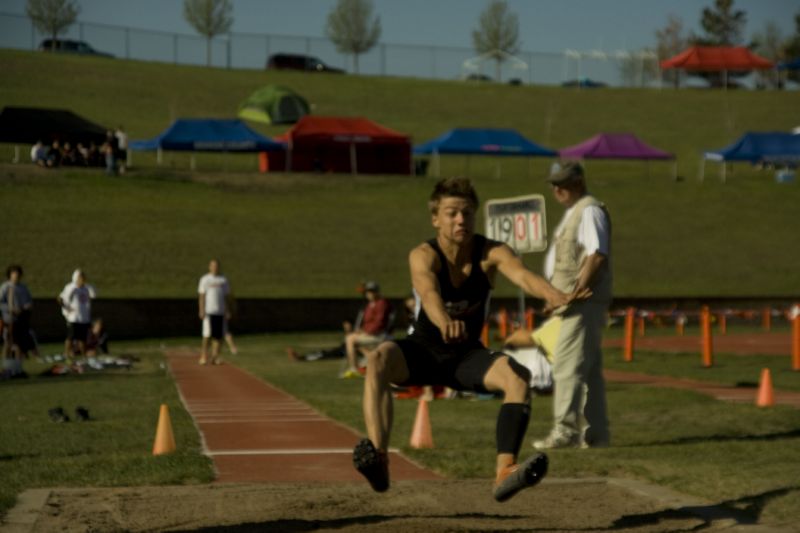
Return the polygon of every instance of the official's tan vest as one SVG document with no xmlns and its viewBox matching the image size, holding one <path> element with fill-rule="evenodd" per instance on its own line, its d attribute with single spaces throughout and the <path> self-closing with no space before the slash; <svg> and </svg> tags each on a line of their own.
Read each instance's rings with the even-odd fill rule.
<svg viewBox="0 0 800 533">
<path fill-rule="evenodd" d="M 581 266 L 586 257 L 585 249 L 578 242 L 578 231 L 584 209 L 589 206 L 596 206 L 602 209 L 606 215 L 609 227 L 609 256 L 595 276 L 591 287 L 593 293 L 589 300 L 590 302 L 610 304 L 612 296 L 612 276 L 610 262 L 611 219 L 603 203 L 591 196 L 586 195 L 577 202 L 560 235 L 554 240 L 555 252 L 555 262 L 553 275 L 551 282 L 554 287 L 568 294 L 572 292 L 576 285 Z"/>
</svg>

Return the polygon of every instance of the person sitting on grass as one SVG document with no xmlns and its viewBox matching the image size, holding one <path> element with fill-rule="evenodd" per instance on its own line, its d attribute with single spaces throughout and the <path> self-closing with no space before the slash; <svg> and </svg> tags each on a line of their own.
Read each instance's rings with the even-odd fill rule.
<svg viewBox="0 0 800 533">
<path fill-rule="evenodd" d="M 561 325 L 561 318 L 557 316 L 552 316 L 539 327 L 533 330 L 527 329 L 517 329 L 503 341 L 504 348 L 512 357 L 529 370 L 531 374 L 530 387 L 535 393 L 546 394 L 552 393 L 553 385 L 553 378 L 552 365 Z"/>
<path fill-rule="evenodd" d="M 105 355 L 109 355 L 108 334 L 104 326 L 102 318 L 97 318 L 92 323 L 88 336 L 86 347 L 87 356 L 94 357 L 101 353 Z"/>
<path fill-rule="evenodd" d="M 364 286 L 364 294 L 367 300 L 360 322 L 355 330 L 345 335 L 345 344 L 348 367 L 340 377 L 347 378 L 360 377 L 358 361 L 361 347 L 365 346 L 376 345 L 385 340 L 385 334 L 389 324 L 392 307 L 388 300 L 381 295 L 378 283 L 369 280 Z"/>
<path fill-rule="evenodd" d="M 352 363 L 347 354 L 348 347 L 347 342 L 348 337 L 359 349 L 361 344 L 378 343 L 384 339 L 383 334 L 387 328 L 391 313 L 391 307 L 384 305 L 381 301 L 388 303 L 385 299 L 379 297 L 379 285 L 374 282 L 367 282 L 359 286 L 358 292 L 364 295 L 367 300 L 364 307 L 359 311 L 354 330 L 354 322 L 346 321 L 342 323 L 345 339 L 340 345 L 330 349 L 316 350 L 302 354 L 290 346 L 286 349 L 289 360 L 301 362 L 307 362 L 328 359 L 337 359 L 348 358 L 348 368 L 342 373 L 342 377 L 354 377 L 360 374 L 358 370 L 357 354 Z M 364 334 L 367 330 L 376 331 L 376 335 L 352 335 L 360 332 Z M 375 290 L 367 290 L 368 287 Z"/>
</svg>

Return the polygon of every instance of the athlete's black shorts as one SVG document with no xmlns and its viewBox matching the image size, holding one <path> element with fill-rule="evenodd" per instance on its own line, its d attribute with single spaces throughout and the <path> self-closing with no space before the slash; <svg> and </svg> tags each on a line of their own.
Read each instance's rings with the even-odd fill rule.
<svg viewBox="0 0 800 533">
<path fill-rule="evenodd" d="M 36 347 L 35 341 L 30 330 L 30 310 L 23 310 L 16 318 L 13 325 L 12 334 L 13 339 L 12 340 L 13 344 L 17 345 L 21 352 L 26 353 L 32 350 Z"/>
<path fill-rule="evenodd" d="M 402 352 L 409 370 L 409 379 L 397 385 L 443 385 L 456 390 L 466 390 L 480 392 L 487 392 L 484 383 L 485 375 L 497 358 L 504 354 L 489 350 L 478 342 L 443 345 L 413 335 L 396 342 Z"/>
<path fill-rule="evenodd" d="M 210 338 L 217 340 L 221 340 L 224 335 L 224 315 L 208 315 L 205 317 L 209 320 L 210 326 Z"/>
<path fill-rule="evenodd" d="M 83 342 L 87 341 L 90 324 L 88 323 L 77 323 L 69 322 L 67 330 L 67 340 L 75 340 Z"/>
</svg>

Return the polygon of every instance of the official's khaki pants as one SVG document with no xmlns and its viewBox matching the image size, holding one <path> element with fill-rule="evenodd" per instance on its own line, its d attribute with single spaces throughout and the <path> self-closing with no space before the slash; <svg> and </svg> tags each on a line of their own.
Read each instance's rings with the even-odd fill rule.
<svg viewBox="0 0 800 533">
<path fill-rule="evenodd" d="M 574 438 L 581 434 L 582 414 L 586 422 L 583 432 L 586 442 L 609 442 L 609 436 L 604 378 L 602 372 L 602 335 L 607 319 L 607 305 L 589 302 L 584 302 L 571 305 L 563 316 L 563 320 L 554 356 L 553 369 L 553 377 L 555 385 L 554 398 L 554 431 L 557 435 Z"/>
</svg>

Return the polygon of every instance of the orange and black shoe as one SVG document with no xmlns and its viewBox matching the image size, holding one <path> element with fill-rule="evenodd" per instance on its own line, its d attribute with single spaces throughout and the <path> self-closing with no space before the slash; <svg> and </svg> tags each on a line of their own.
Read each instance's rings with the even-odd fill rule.
<svg viewBox="0 0 800 533">
<path fill-rule="evenodd" d="M 354 466 L 367 480 L 375 492 L 384 492 L 388 490 L 389 486 L 389 480 L 388 457 L 387 453 L 377 450 L 369 439 L 362 439 L 355 447 L 353 453 L 353 462 Z"/>
<path fill-rule="evenodd" d="M 499 502 L 503 502 L 509 499 L 523 489 L 536 485 L 545 477 L 548 467 L 548 459 L 546 455 L 542 453 L 538 453 L 533 455 L 521 463 L 508 466 L 498 477 L 494 489 L 494 498 Z"/>
</svg>

